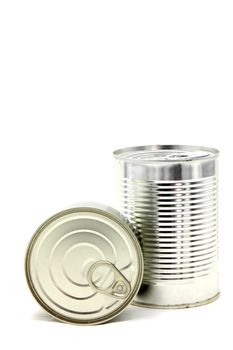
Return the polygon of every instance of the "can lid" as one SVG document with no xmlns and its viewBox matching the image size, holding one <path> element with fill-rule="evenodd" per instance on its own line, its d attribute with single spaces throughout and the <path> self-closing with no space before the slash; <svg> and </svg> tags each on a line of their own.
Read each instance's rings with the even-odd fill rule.
<svg viewBox="0 0 233 350">
<path fill-rule="evenodd" d="M 25 267 L 27 280 L 32 293 L 41 306 L 55 317 L 65 322 L 81 324 L 96 324 L 105 322 L 119 314 L 132 301 L 140 286 L 143 274 L 143 259 L 141 250 L 132 228 L 123 216 L 112 208 L 101 205 L 91 205 L 90 204 L 61 211 L 44 222 L 37 230 L 31 240 L 27 249 Z"/>
<path fill-rule="evenodd" d="M 218 155 L 219 151 L 217 149 L 206 147 L 201 146 L 181 145 L 149 145 L 147 146 L 142 146 L 130 147 L 116 150 L 112 153 L 116 159 L 139 164 L 159 162 L 183 162 L 207 159 L 214 158 Z"/>
</svg>

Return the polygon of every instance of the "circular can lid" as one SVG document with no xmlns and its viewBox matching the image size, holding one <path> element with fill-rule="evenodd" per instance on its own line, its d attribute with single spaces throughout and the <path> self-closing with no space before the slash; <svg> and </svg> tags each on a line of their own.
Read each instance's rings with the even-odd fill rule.
<svg viewBox="0 0 233 350">
<path fill-rule="evenodd" d="M 42 307 L 52 315 L 65 322 L 80 324 L 97 324 L 105 322 L 119 314 L 132 301 L 140 286 L 143 274 L 143 259 L 140 247 L 132 228 L 123 216 L 115 210 L 107 206 L 84 204 L 85 205 L 67 209 L 56 214 L 44 222 L 37 230 L 31 240 L 27 249 L 25 265 L 27 282 L 33 295 Z"/>
<path fill-rule="evenodd" d="M 150 145 L 146 146 L 142 146 L 130 147 L 117 150 L 113 152 L 114 156 L 116 159 L 139 164 L 159 162 L 187 162 L 198 160 L 202 160 L 214 158 L 218 155 L 219 151 L 213 148 L 199 146 L 179 145 Z"/>
</svg>

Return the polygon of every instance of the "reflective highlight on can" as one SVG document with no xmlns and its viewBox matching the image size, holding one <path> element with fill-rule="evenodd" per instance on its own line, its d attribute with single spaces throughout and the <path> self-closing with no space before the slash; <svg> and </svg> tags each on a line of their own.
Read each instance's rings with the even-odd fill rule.
<svg viewBox="0 0 233 350">
<path fill-rule="evenodd" d="M 193 146 L 168 145 L 142 146 L 123 149 L 114 152 L 120 206 L 122 211 L 137 228 L 137 236 L 143 252 L 144 260 L 144 273 L 142 285 L 134 301 L 136 305 L 151 307 L 174 308 L 195 306 L 207 303 L 216 299 L 219 293 L 218 286 L 218 230 L 217 221 L 218 217 L 217 186 L 218 180 L 217 173 L 218 151 L 210 148 Z"/>
</svg>

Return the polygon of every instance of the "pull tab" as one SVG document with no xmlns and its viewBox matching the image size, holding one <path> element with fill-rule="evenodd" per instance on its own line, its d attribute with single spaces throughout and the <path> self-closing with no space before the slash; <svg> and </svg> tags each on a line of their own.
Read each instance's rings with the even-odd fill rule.
<svg viewBox="0 0 233 350">
<path fill-rule="evenodd" d="M 131 289 L 130 284 L 128 281 L 118 269 L 111 262 L 107 261 L 98 261 L 91 266 L 87 274 L 87 277 L 89 285 L 96 291 L 103 294 L 109 295 L 116 298 L 121 299 L 126 298 L 128 295 Z M 101 288 L 101 286 L 97 286 L 95 282 L 94 281 L 94 273 L 96 273 L 98 268 L 100 273 L 101 272 L 101 268 L 103 268 L 108 271 L 104 279 L 101 284 L 103 285 L 106 280 L 109 276 L 112 271 L 113 273 L 114 278 L 111 284 L 111 285 L 105 288 Z"/>
</svg>

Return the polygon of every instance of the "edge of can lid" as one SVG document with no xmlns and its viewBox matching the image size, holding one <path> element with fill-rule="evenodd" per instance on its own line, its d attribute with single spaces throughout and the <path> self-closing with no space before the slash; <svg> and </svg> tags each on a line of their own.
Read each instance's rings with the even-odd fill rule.
<svg viewBox="0 0 233 350">
<path fill-rule="evenodd" d="M 141 164 L 170 162 L 171 163 L 196 161 L 197 160 L 206 160 L 218 157 L 219 153 L 218 149 L 203 146 L 187 145 L 146 145 L 142 146 L 134 146 L 118 149 L 112 152 L 115 159 L 120 160 L 126 161 L 132 163 L 137 163 Z M 135 155 L 140 152 L 144 151 L 149 153 L 155 151 L 153 152 L 167 151 L 174 151 L 174 150 L 186 152 L 196 152 L 200 151 L 209 153 L 207 157 L 196 156 L 195 158 L 181 159 L 151 159 L 145 159 L 139 158 L 134 157 L 133 159 L 130 155 Z"/>
<path fill-rule="evenodd" d="M 98 203 L 90 204 L 92 203 L 82 203 L 81 206 L 72 207 L 61 211 L 51 216 L 40 225 L 35 232 L 30 240 L 26 250 L 24 266 L 26 279 L 28 286 L 32 294 L 42 308 L 55 318 L 66 323 L 81 325 L 95 325 L 107 322 L 118 315 L 132 302 L 140 287 L 143 278 L 144 264 L 143 255 L 138 241 L 134 233 L 135 227 L 129 223 L 128 219 L 115 209 L 106 205 Z M 105 216 L 119 224 L 127 233 L 134 244 L 138 259 L 139 271 L 136 282 L 135 287 L 133 288 L 123 304 L 117 309 L 113 311 L 106 316 L 103 316 L 92 321 L 86 321 L 78 320 L 63 316 L 55 311 L 46 304 L 38 294 L 33 285 L 30 273 L 30 257 L 35 242 L 42 231 L 51 223 L 55 220 L 67 214 L 80 212 L 82 211 L 86 211 L 104 215 Z"/>
</svg>

